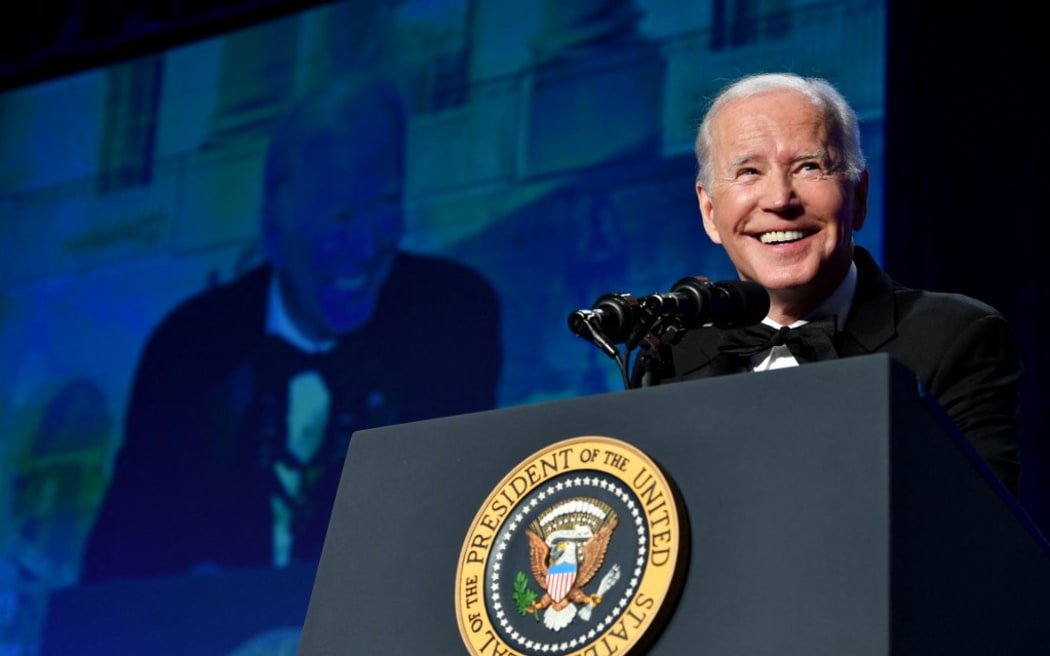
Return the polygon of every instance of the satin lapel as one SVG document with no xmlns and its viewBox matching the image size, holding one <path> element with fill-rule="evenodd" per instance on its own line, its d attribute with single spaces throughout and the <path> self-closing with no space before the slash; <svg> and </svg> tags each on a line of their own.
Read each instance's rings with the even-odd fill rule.
<svg viewBox="0 0 1050 656">
<path fill-rule="evenodd" d="M 856 247 L 854 259 L 857 265 L 858 279 L 855 295 L 850 313 L 843 328 L 840 346 L 840 353 L 843 357 L 874 353 L 896 336 L 896 311 L 892 280 L 877 264 L 868 252 L 860 247 Z"/>
<path fill-rule="evenodd" d="M 720 341 L 720 334 L 718 328 L 709 327 L 691 330 L 683 337 L 681 342 L 673 347 L 674 357 L 674 377 L 679 378 L 698 378 L 743 372 L 748 370 L 746 359 L 722 353 L 718 348 Z"/>
</svg>

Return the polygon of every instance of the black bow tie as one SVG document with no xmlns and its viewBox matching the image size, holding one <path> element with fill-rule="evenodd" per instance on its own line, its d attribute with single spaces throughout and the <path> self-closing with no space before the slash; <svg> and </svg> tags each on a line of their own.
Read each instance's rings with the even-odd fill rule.
<svg viewBox="0 0 1050 656">
<path fill-rule="evenodd" d="M 786 345 L 799 362 L 814 362 L 838 358 L 835 336 L 836 332 L 836 318 L 832 315 L 809 322 L 796 328 L 784 327 L 777 329 L 761 323 L 722 331 L 722 341 L 719 347 L 720 352 L 750 357 L 779 345 Z"/>
<path fill-rule="evenodd" d="M 254 379 L 258 389 L 269 390 L 282 395 L 287 388 L 288 383 L 298 375 L 308 372 L 314 372 L 320 376 L 329 392 L 333 393 L 345 383 L 351 354 L 348 349 L 337 347 L 325 352 L 308 353 L 278 336 L 269 334 L 265 339 L 254 359 Z"/>
</svg>

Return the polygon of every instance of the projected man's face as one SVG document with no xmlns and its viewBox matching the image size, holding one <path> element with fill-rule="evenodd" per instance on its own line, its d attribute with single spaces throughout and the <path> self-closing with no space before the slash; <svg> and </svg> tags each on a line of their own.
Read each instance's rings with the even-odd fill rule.
<svg viewBox="0 0 1050 656">
<path fill-rule="evenodd" d="M 270 189 L 263 225 L 266 248 L 294 322 L 311 339 L 326 339 L 353 331 L 370 320 L 382 286 L 390 271 L 403 230 L 401 151 L 402 143 L 397 121 L 374 106 L 356 107 L 348 121 L 353 130 L 317 133 L 296 148 L 294 171 L 277 189 Z"/>
</svg>

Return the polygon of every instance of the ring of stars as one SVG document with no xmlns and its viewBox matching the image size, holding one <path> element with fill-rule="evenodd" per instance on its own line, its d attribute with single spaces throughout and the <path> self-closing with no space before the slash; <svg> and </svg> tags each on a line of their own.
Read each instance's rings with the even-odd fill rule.
<svg viewBox="0 0 1050 656">
<path fill-rule="evenodd" d="M 518 508 L 514 517 L 505 525 L 506 530 L 496 545 L 490 578 L 492 583 L 488 588 L 490 607 L 504 634 L 512 641 L 527 649 L 553 653 L 566 652 L 589 643 L 611 625 L 629 603 L 643 574 L 648 552 L 648 542 L 645 518 L 634 498 L 624 487 L 603 477 L 577 475 L 572 478 L 551 483 Z M 541 643 L 523 636 L 511 624 L 499 596 L 499 579 L 504 557 L 513 537 L 521 527 L 527 526 L 529 516 L 540 509 L 540 504 L 553 495 L 570 489 L 597 487 L 619 499 L 627 509 L 634 524 L 637 538 L 637 551 L 633 571 L 627 579 L 627 588 L 619 599 L 597 623 L 581 635 L 558 643 Z"/>
</svg>

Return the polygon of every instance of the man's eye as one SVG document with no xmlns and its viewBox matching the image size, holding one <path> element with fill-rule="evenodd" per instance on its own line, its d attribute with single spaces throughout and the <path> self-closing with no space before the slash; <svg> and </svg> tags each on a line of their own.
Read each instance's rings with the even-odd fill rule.
<svg viewBox="0 0 1050 656">
<path fill-rule="evenodd" d="M 799 165 L 797 169 L 798 173 L 804 176 L 809 177 L 823 175 L 824 171 L 824 167 L 818 162 L 804 162 Z"/>
</svg>

